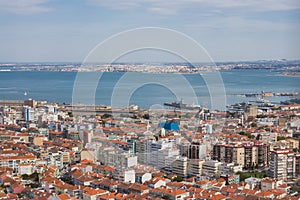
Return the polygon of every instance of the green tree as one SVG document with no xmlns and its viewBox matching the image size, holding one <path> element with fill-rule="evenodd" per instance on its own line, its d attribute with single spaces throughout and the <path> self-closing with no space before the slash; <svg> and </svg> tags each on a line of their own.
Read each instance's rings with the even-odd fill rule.
<svg viewBox="0 0 300 200">
<path fill-rule="evenodd" d="M 39 181 L 39 173 L 35 172 L 33 173 L 29 176 L 31 180 L 36 181 L 36 182 Z"/>
<path fill-rule="evenodd" d="M 174 180 L 172 181 L 181 182 L 183 181 L 183 178 L 178 176 L 172 179 Z"/>
<path fill-rule="evenodd" d="M 23 174 L 22 177 L 22 179 L 26 180 L 30 179 L 29 175 L 27 174 Z"/>
<path fill-rule="evenodd" d="M 277 141 L 284 140 L 285 140 L 285 137 L 281 136 L 277 136 Z"/>
<path fill-rule="evenodd" d="M 237 134 L 244 135 L 247 133 L 243 131 L 242 131 Z"/>
<path fill-rule="evenodd" d="M 168 195 L 164 195 L 163 194 L 162 199 L 170 200 L 171 199 Z"/>
<path fill-rule="evenodd" d="M 253 127 L 257 127 L 257 125 L 254 121 L 253 124 L 252 122 L 250 126 Z"/>
</svg>

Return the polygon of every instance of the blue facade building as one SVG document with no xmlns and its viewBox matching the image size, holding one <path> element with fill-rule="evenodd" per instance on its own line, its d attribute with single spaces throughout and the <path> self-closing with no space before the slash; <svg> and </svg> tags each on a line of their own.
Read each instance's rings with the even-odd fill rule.
<svg viewBox="0 0 300 200">
<path fill-rule="evenodd" d="M 168 131 L 173 130 L 177 131 L 179 130 L 179 126 L 178 122 L 172 121 L 163 121 L 165 122 L 160 122 L 158 127 L 161 128 L 163 128 Z"/>
</svg>

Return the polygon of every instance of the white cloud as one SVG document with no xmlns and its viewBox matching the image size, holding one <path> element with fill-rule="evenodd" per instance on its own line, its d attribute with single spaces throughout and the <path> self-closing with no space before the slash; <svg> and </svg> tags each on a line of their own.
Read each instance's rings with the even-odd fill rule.
<svg viewBox="0 0 300 200">
<path fill-rule="evenodd" d="M 51 8 L 48 7 L 44 4 L 48 2 L 48 0 L 0 0 L 0 12 L 4 12 L 18 14 L 33 14 L 38 13 L 51 11 Z"/>
<path fill-rule="evenodd" d="M 164 14 L 173 14 L 180 10 L 184 10 L 188 8 L 197 8 L 215 9 L 246 9 L 250 11 L 264 11 L 285 10 L 300 9 L 300 4 L 299 0 L 141 0 L 109 0 L 111 1 L 103 0 L 87 0 L 90 4 L 108 8 L 113 9 L 143 9 L 154 12 Z"/>
</svg>

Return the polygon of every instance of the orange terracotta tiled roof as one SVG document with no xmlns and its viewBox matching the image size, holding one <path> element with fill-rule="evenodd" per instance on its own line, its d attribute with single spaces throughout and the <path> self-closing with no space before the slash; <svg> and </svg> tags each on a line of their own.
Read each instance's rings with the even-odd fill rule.
<svg viewBox="0 0 300 200">
<path fill-rule="evenodd" d="M 273 192 L 275 196 L 279 196 L 283 194 L 287 194 L 286 193 L 284 190 L 276 189 L 271 191 Z"/>
<path fill-rule="evenodd" d="M 108 200 L 113 199 L 117 199 L 123 197 L 123 195 L 119 193 L 119 194 L 114 193 L 110 193 L 108 194 L 102 195 L 99 197 L 97 197 L 101 200 L 110 199 Z"/>
<path fill-rule="evenodd" d="M 198 185 L 204 185 L 209 183 L 210 181 L 206 179 L 202 180 L 199 181 L 195 183 Z"/>
<path fill-rule="evenodd" d="M 21 156 L 0 156 L 0 160 L 23 160 L 32 159 L 36 159 L 36 156 L 32 155 L 21 155 L 23 156 L 19 155 Z"/>
<path fill-rule="evenodd" d="M 0 199 L 5 199 L 7 196 L 7 194 L 3 192 L 2 194 L 0 191 Z"/>
<path fill-rule="evenodd" d="M 274 195 L 274 193 L 270 191 L 262 191 L 258 193 L 257 192 L 256 196 L 266 198 L 270 197 Z"/>
<path fill-rule="evenodd" d="M 148 181 L 147 180 L 147 184 L 155 184 L 159 181 L 165 181 L 168 179 L 159 177 L 155 177 L 153 178 Z"/>
<path fill-rule="evenodd" d="M 241 194 L 248 195 L 254 195 L 260 191 L 253 189 L 255 190 L 245 189 L 245 188 L 241 191 L 240 192 Z"/>
<path fill-rule="evenodd" d="M 175 190 L 162 188 L 155 188 L 151 190 L 158 193 L 161 193 L 174 196 L 181 195 L 187 193 L 187 191 L 178 189 Z"/>
<path fill-rule="evenodd" d="M 66 183 L 62 181 L 57 182 L 55 183 L 55 187 L 58 187 L 64 189 L 72 190 L 76 190 L 78 188 L 76 186 Z"/>
<path fill-rule="evenodd" d="M 106 178 L 99 181 L 102 182 L 100 184 L 104 186 L 114 186 L 118 184 L 116 181 Z"/>
<path fill-rule="evenodd" d="M 133 183 L 132 185 L 131 183 L 129 187 L 132 189 L 138 191 L 142 191 L 147 190 L 150 188 L 148 186 L 138 183 Z"/>
<path fill-rule="evenodd" d="M 49 134 L 53 134 L 62 135 L 64 133 L 61 131 L 49 131 Z"/>
<path fill-rule="evenodd" d="M 84 194 L 91 196 L 105 194 L 109 192 L 107 191 L 99 188 L 95 189 L 90 187 L 85 187 L 83 190 Z"/>
<path fill-rule="evenodd" d="M 7 194 L 7 199 L 18 199 L 18 195 L 16 194 L 9 193 L 11 194 Z"/>
<path fill-rule="evenodd" d="M 216 194 L 218 195 L 214 195 L 209 199 L 214 200 L 221 200 L 227 198 L 225 195 L 221 194 Z"/>
<path fill-rule="evenodd" d="M 58 199 L 63 200 L 69 200 L 72 198 L 67 194 L 61 194 L 57 196 L 60 198 Z"/>
</svg>

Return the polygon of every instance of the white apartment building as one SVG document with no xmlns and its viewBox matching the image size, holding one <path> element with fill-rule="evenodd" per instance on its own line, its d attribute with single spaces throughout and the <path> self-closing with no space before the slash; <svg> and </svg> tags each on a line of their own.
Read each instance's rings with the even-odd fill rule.
<svg viewBox="0 0 300 200">
<path fill-rule="evenodd" d="M 168 169 L 170 170 L 172 164 L 176 159 L 179 155 L 179 149 L 173 148 L 169 148 L 167 149 L 162 149 L 158 150 L 158 156 L 157 154 L 158 160 L 157 167 L 160 169 L 165 168 L 163 169 Z"/>
<path fill-rule="evenodd" d="M 161 158 L 159 158 L 159 150 L 166 149 L 172 149 L 174 145 L 174 141 L 161 140 L 157 141 L 149 139 L 144 139 L 146 140 L 137 141 L 136 144 L 136 150 L 138 157 L 138 162 L 141 164 L 150 165 L 156 167 L 158 167 Z"/>
<path fill-rule="evenodd" d="M 187 177 L 188 173 L 188 161 L 187 157 L 178 156 L 176 160 L 172 163 L 172 173 L 174 173 L 179 176 L 182 177 Z"/>
<path fill-rule="evenodd" d="M 188 174 L 192 176 L 198 176 L 202 174 L 202 166 L 205 161 L 204 160 L 196 159 L 189 159 L 188 162 Z"/>
<path fill-rule="evenodd" d="M 19 165 L 22 164 L 35 164 L 36 160 L 36 157 L 33 155 L 19 156 L 20 155 L 16 156 L 0 156 L 0 167 L 8 167 L 13 169 L 17 171 L 19 170 Z"/>
<path fill-rule="evenodd" d="M 202 174 L 205 175 L 209 176 L 218 175 L 219 173 L 219 168 L 221 164 L 222 166 L 222 162 L 217 161 L 213 160 L 209 160 L 211 161 L 207 161 L 202 164 Z"/>
<path fill-rule="evenodd" d="M 126 152 L 116 149 L 112 147 L 101 149 L 100 147 L 98 154 L 98 160 L 105 165 L 107 165 L 115 167 L 118 169 L 124 169 L 137 165 L 138 161 L 138 157 Z"/>
<path fill-rule="evenodd" d="M 48 165 L 52 165 L 56 166 L 60 168 L 63 168 L 66 164 L 70 163 L 70 156 L 69 152 L 65 152 L 59 151 L 55 153 L 49 153 L 48 155 L 48 159 L 47 163 Z"/>
<path fill-rule="evenodd" d="M 287 149 L 279 149 L 271 151 L 270 166 L 270 173 L 273 178 L 277 178 L 282 179 L 286 181 L 293 179 L 295 175 L 296 167 L 296 158 L 295 153 Z"/>
</svg>

